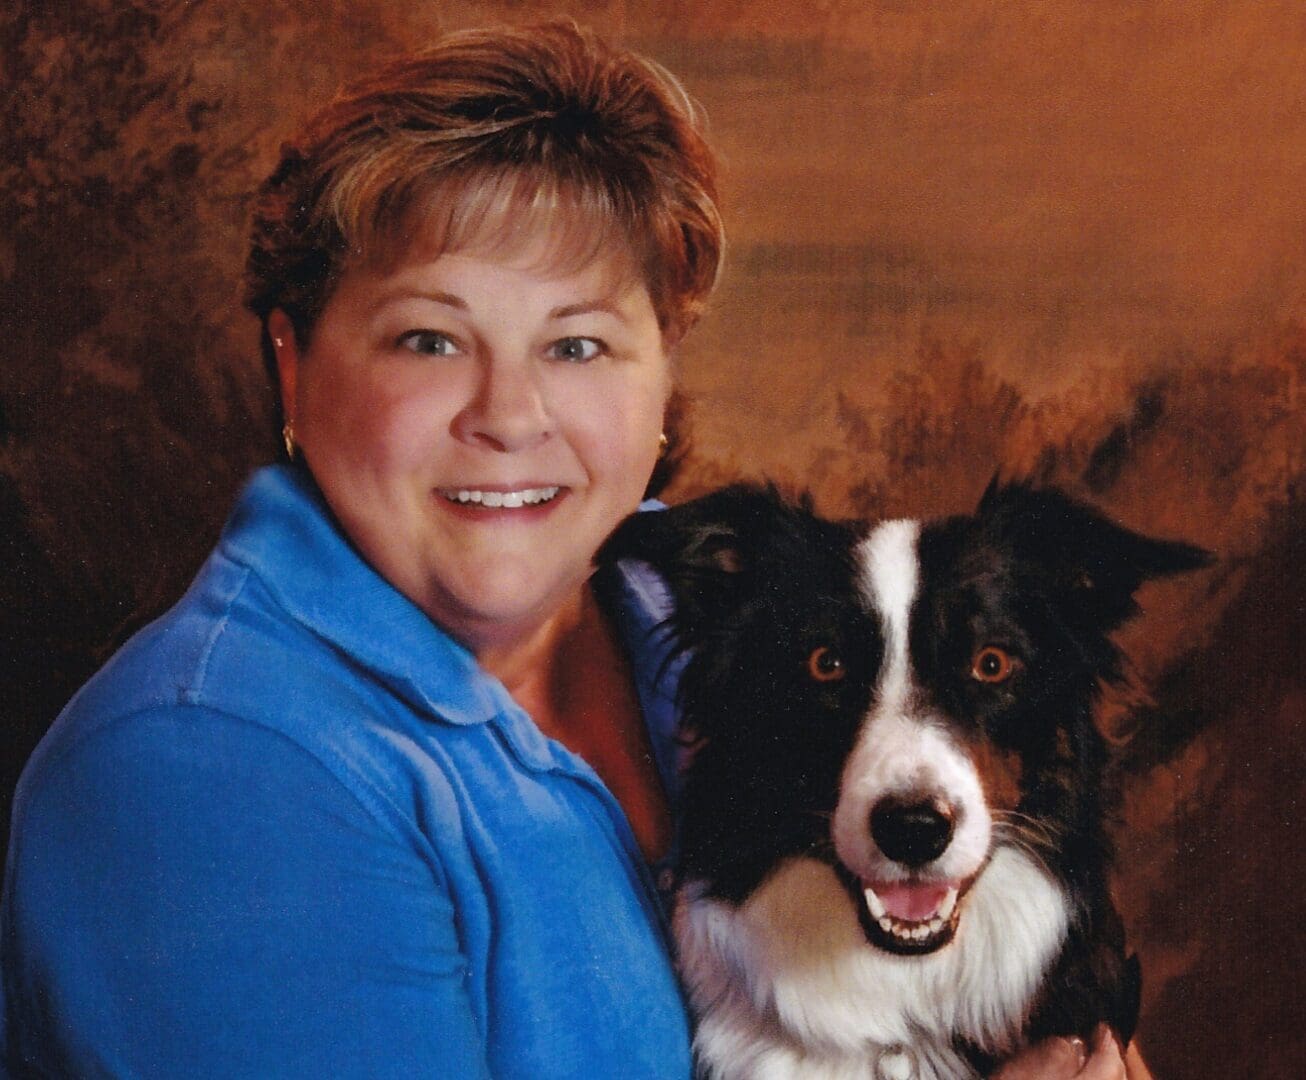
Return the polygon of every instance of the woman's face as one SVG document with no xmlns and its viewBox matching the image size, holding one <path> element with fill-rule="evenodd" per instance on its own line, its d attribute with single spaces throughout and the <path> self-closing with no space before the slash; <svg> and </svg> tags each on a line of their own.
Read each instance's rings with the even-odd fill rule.
<svg viewBox="0 0 1306 1080">
<path fill-rule="evenodd" d="M 415 256 L 386 271 L 354 270 L 344 275 L 315 327 L 310 346 L 301 353 L 285 316 L 275 311 L 268 324 L 278 346 L 284 407 L 308 465 L 344 530 L 369 562 L 428 615 L 475 651 L 512 643 L 535 630 L 579 592 L 597 548 L 621 519 L 636 508 L 659 453 L 659 435 L 672 380 L 651 298 L 622 251 L 602 256 L 580 270 L 550 268 L 545 236 L 510 256 L 475 248 L 432 258 Z"/>
</svg>

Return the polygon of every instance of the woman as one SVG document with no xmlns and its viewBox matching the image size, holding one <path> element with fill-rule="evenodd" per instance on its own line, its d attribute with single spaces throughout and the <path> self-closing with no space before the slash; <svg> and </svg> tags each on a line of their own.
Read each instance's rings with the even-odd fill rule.
<svg viewBox="0 0 1306 1080">
<path fill-rule="evenodd" d="M 688 1076 L 689 1028 L 671 968 L 656 883 L 670 853 L 675 723 L 650 627 L 666 613 L 659 583 L 631 569 L 593 577 L 591 557 L 613 526 L 637 506 L 669 438 L 663 429 L 673 391 L 671 352 L 697 316 L 716 276 L 722 243 L 712 159 L 689 102 L 665 72 L 568 25 L 454 35 L 351 89 L 313 120 L 263 189 L 248 266 L 249 296 L 281 394 L 287 463 L 258 473 L 241 498 L 215 551 L 177 607 L 131 641 L 71 703 L 31 761 L 18 794 L 3 912 L 7 1060 L 15 1074 L 90 1076 Z M 1106 1044 L 1090 1066 L 1119 1070 L 1119 1056 Z"/>
</svg>

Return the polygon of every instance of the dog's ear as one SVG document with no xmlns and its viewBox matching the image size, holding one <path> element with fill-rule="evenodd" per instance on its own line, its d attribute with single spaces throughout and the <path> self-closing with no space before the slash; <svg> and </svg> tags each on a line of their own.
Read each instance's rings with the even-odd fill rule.
<svg viewBox="0 0 1306 1080">
<path fill-rule="evenodd" d="M 734 485 L 666 510 L 637 513 L 626 519 L 599 550 L 599 563 L 631 558 L 651 564 L 668 583 L 676 604 L 676 623 L 683 634 L 693 637 L 696 629 L 726 616 L 757 579 L 764 538 L 773 536 L 785 521 L 805 512 L 769 487 Z"/>
<path fill-rule="evenodd" d="M 1038 489 L 1025 482 L 1001 483 L 994 479 L 982 498 L 978 515 L 984 528 L 995 532 L 1011 545 L 1017 557 L 1049 570 L 1055 583 L 1088 613 L 1092 613 L 1104 630 L 1115 629 L 1138 611 L 1133 597 L 1142 582 L 1208 566 L 1214 559 L 1210 552 L 1188 543 L 1151 538 L 1121 526 L 1096 509 L 1054 488 Z"/>
</svg>

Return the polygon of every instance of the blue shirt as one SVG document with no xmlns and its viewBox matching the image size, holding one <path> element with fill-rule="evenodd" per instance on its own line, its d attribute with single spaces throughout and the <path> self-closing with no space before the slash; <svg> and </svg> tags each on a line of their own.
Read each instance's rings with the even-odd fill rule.
<svg viewBox="0 0 1306 1080">
<path fill-rule="evenodd" d="M 613 796 L 585 762 L 542 734 L 495 679 L 361 559 L 337 529 L 310 481 L 291 467 L 257 473 L 193 586 L 174 609 L 133 638 L 71 702 L 35 753 L 19 785 L 0 921 L 7 1054 L 13 1072 L 85 1077 L 689 1077 L 689 1035 L 654 879 Z M 627 642 L 658 763 L 669 791 L 674 789 L 674 719 L 653 627 L 665 611 L 665 592 L 647 571 L 624 565 L 600 591 Z"/>
</svg>

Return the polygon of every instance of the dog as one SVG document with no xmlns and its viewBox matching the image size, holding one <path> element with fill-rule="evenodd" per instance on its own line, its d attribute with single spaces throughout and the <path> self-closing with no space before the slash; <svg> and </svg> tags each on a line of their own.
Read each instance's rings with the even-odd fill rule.
<svg viewBox="0 0 1306 1080">
<path fill-rule="evenodd" d="M 994 480 L 973 515 L 869 525 L 826 520 L 772 489 L 736 485 L 678 507 L 628 518 L 605 546 L 602 558 L 638 558 L 661 572 L 675 604 L 665 628 L 685 658 L 678 689 L 689 749 L 680 798 L 679 875 L 672 921 L 680 966 L 696 1022 L 695 1053 L 700 1075 L 721 1080 L 951 1079 L 982 1076 L 1024 1044 L 1052 1034 L 1086 1037 L 1104 1020 L 1127 1045 L 1137 1021 L 1140 976 L 1108 889 L 1110 801 L 1103 790 L 1108 749 L 1093 720 L 1101 686 L 1123 680 L 1123 657 L 1109 635 L 1137 611 L 1134 593 L 1144 581 L 1207 565 L 1210 554 L 1189 544 L 1146 538 L 1057 490 Z"/>
</svg>

